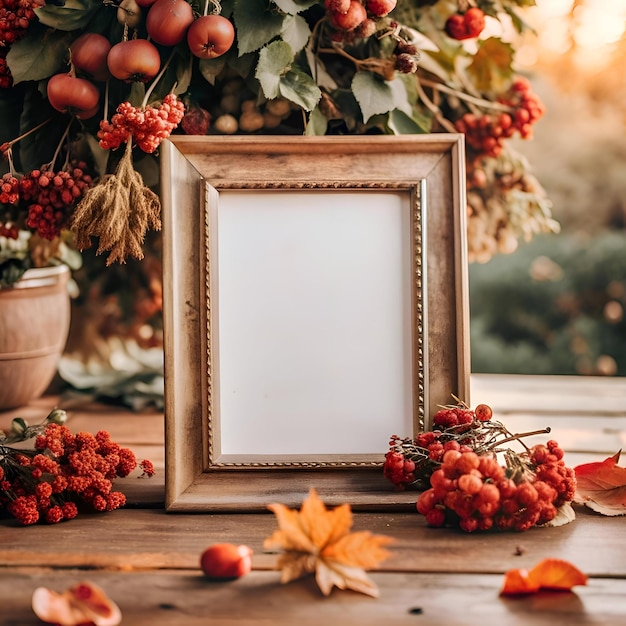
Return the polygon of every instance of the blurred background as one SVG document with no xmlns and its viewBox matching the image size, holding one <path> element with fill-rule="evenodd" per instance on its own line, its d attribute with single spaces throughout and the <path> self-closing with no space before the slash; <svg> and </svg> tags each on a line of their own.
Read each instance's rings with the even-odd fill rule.
<svg viewBox="0 0 626 626">
<path fill-rule="evenodd" d="M 525 73 L 546 106 L 546 115 L 536 124 L 533 140 L 516 142 L 515 148 L 527 157 L 552 203 L 552 213 L 561 225 L 560 234 L 539 235 L 510 254 L 498 254 L 485 263 L 470 264 L 472 372 L 477 373 L 499 373 L 626 376 L 626 181 L 626 0 L 537 0 L 537 6 L 527 12 L 528 21 L 538 33 L 520 48 L 517 58 L 520 72 Z"/>
<path fill-rule="evenodd" d="M 626 377 L 626 136 L 626 0 L 535 0 L 527 0 L 528 9 L 524 17 L 534 30 L 520 42 L 515 30 L 515 72 L 526 76 L 547 110 L 535 126 L 532 140 L 511 140 L 514 149 L 525 157 L 549 199 L 553 216 L 560 225 L 560 233 L 534 235 L 531 240 L 470 263 L 471 355 L 472 373 L 528 374 Z M 73 303 L 72 329 L 59 374 L 78 393 L 119 400 L 137 409 L 150 404 L 163 405 L 160 234 L 151 233 L 145 247 L 146 259 L 104 268 L 104 258 L 96 256 L 93 248 L 84 251 L 84 266 L 74 274 L 80 289 Z M 139 164 L 147 186 L 158 187 L 158 169 L 153 158 Z M 488 18 L 487 29 L 506 40 L 506 26 Z"/>
</svg>

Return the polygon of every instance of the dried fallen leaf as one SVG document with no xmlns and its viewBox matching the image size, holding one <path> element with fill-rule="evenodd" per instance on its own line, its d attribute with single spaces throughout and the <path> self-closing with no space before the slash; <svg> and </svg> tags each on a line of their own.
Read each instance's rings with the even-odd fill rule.
<svg viewBox="0 0 626 626">
<path fill-rule="evenodd" d="M 561 559 L 548 558 L 541 561 L 530 570 L 522 569 L 512 569 L 505 573 L 503 586 L 501 590 L 501 595 L 516 595 L 533 593 L 542 590 L 570 591 L 576 585 L 587 585 L 587 576 L 569 562 Z"/>
<path fill-rule="evenodd" d="M 271 504 L 267 506 L 276 516 L 280 528 L 264 541 L 264 548 L 284 550 L 278 561 L 278 567 L 281 571 L 281 581 L 285 583 L 315 572 L 317 584 L 324 595 L 329 595 L 334 586 L 343 589 L 351 589 L 374 597 L 378 597 L 378 588 L 364 571 L 376 566 L 390 555 L 385 548 L 394 539 L 381 535 L 374 535 L 367 531 L 349 533 L 353 523 L 351 509 L 348 504 L 343 504 L 331 510 L 327 509 L 315 490 L 311 489 L 299 512 L 279 503 Z"/>
<path fill-rule="evenodd" d="M 103 590 L 93 583 L 85 581 L 72 586 L 60 594 L 45 587 L 39 587 L 33 592 L 32 603 L 33 610 L 39 619 L 47 623 L 57 624 L 61 626 L 76 626 L 80 624 L 93 624 L 97 626 L 116 626 L 120 623 L 122 618 L 120 609 L 115 603 L 111 601 Z"/>
<path fill-rule="evenodd" d="M 609 516 L 626 515 L 626 468 L 617 465 L 622 450 L 601 462 L 595 462 L 579 465 L 574 468 L 577 482 L 575 501 L 584 504 L 596 512 Z"/>
</svg>

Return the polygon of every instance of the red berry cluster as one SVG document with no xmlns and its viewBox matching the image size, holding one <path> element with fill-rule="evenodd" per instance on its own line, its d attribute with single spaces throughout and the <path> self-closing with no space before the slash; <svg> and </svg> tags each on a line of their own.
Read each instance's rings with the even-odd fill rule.
<svg viewBox="0 0 626 626">
<path fill-rule="evenodd" d="M 16 224 L 9 222 L 4 223 L 0 223 L 0 237 L 4 237 L 8 239 L 12 239 L 17 240 L 19 236 L 19 230 Z"/>
<path fill-rule="evenodd" d="M 127 102 L 122 102 L 118 107 L 110 122 L 106 120 L 101 121 L 100 128 L 97 135 L 100 141 L 100 146 L 104 149 L 114 149 L 131 139 L 135 141 L 139 148 L 148 153 L 154 152 L 163 139 L 167 138 L 182 120 L 185 112 L 184 104 L 173 94 L 169 94 L 164 99 L 161 105 L 157 107 L 150 106 L 138 109 Z"/>
<path fill-rule="evenodd" d="M 362 2 L 358 0 L 325 0 L 326 13 L 331 24 L 340 34 L 352 33 L 359 37 L 367 38 L 375 33 L 377 28 L 375 20 L 384 17 L 395 8 L 398 0 L 366 0 Z"/>
<path fill-rule="evenodd" d="M 563 464 L 563 452 L 556 441 L 549 441 L 547 445 L 534 446 L 525 454 L 506 452 L 507 468 L 499 465 L 494 453 L 478 454 L 472 451 L 448 450 L 444 455 L 440 468 L 434 471 L 429 479 L 431 487 L 419 496 L 416 507 L 431 526 L 457 525 L 466 532 L 484 531 L 492 529 L 523 531 L 535 526 L 548 523 L 556 517 L 559 507 L 572 500 L 575 489 L 575 476 L 573 470 Z"/>
<path fill-rule="evenodd" d="M 13 87 L 13 77 L 9 68 L 6 62 L 6 56 L 8 52 L 7 48 L 0 48 L 0 89 L 7 89 Z"/>
<path fill-rule="evenodd" d="M 0 46 L 8 47 L 23 37 L 30 23 L 35 17 L 34 9 L 42 7 L 45 2 L 38 0 L 0 0 Z"/>
<path fill-rule="evenodd" d="M 466 113 L 455 123 L 455 127 L 458 132 L 464 133 L 468 146 L 475 152 L 482 156 L 495 157 L 499 156 L 503 148 L 503 141 L 518 132 L 523 139 L 532 138 L 532 125 L 541 118 L 545 111 L 544 106 L 537 95 L 532 92 L 530 84 L 525 78 L 519 77 L 515 81 L 507 93 L 497 101 L 511 108 L 510 112 L 502 112 L 480 116 L 472 113 Z"/>
<path fill-rule="evenodd" d="M 53 240 L 67 224 L 73 208 L 88 189 L 93 183 L 92 177 L 85 173 L 86 164 L 81 162 L 76 164 L 68 170 L 63 170 L 55 173 L 47 170 L 34 170 L 27 174 L 19 180 L 20 194 L 20 199 L 26 201 L 28 208 L 28 215 L 26 221 L 26 225 L 37 232 L 43 239 Z"/>
<path fill-rule="evenodd" d="M 19 179 L 10 173 L 5 173 L 0 180 L 0 204 L 10 204 L 14 205 L 18 203 L 20 198 L 19 185 Z"/>
<path fill-rule="evenodd" d="M 482 32 L 485 27 L 485 17 L 484 13 L 480 8 L 472 7 L 464 13 L 456 13 L 448 17 L 444 27 L 447 34 L 453 39 L 460 40 L 475 38 Z"/>
<path fill-rule="evenodd" d="M 133 452 L 112 441 L 108 432 L 100 431 L 94 435 L 84 432 L 74 434 L 64 425 L 49 421 L 36 437 L 34 449 L 30 450 L 4 445 L 0 440 L 0 509 L 3 505 L 22 525 L 33 524 L 39 521 L 54 523 L 76 517 L 79 511 L 79 505 L 93 511 L 108 511 L 125 505 L 125 496 L 120 492 L 113 491 L 113 480 L 117 477 L 125 477 L 138 466 Z M 140 465 L 148 476 L 154 475 L 154 467 L 150 461 L 143 461 Z"/>
<path fill-rule="evenodd" d="M 433 423 L 438 429 L 417 434 L 414 438 L 402 438 L 393 434 L 389 443 L 390 448 L 386 455 L 383 470 L 384 476 L 392 482 L 396 488 L 400 490 L 412 485 L 418 485 L 426 481 L 442 460 L 447 450 L 470 451 L 484 444 L 497 430 L 486 426 L 492 416 L 492 410 L 487 404 L 480 404 L 473 410 L 462 404 L 442 407 L 433 417 Z"/>
</svg>

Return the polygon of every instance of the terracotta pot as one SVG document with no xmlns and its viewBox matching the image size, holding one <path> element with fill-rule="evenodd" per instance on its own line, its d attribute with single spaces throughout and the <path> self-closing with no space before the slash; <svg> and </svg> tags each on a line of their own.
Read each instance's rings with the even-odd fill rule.
<svg viewBox="0 0 626 626">
<path fill-rule="evenodd" d="M 67 285 L 70 273 L 66 265 L 31 269 L 12 287 L 0 289 L 0 410 L 21 406 L 41 396 L 50 384 L 56 372 L 58 363 L 67 339 L 70 319 L 70 303 Z"/>
</svg>

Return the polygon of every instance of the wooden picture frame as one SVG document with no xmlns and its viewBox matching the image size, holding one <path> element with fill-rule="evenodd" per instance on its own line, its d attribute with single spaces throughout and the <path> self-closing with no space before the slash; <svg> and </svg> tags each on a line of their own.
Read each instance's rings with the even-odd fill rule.
<svg viewBox="0 0 626 626">
<path fill-rule="evenodd" d="M 435 135 L 339 137 L 249 136 L 174 137 L 162 144 L 162 172 L 166 451 L 166 510 L 171 511 L 254 511 L 278 500 L 292 507 L 300 503 L 313 486 L 328 505 L 349 501 L 356 509 L 414 505 L 415 495 L 396 492 L 381 472 L 389 435 L 408 436 L 428 428 L 437 405 L 449 403 L 453 394 L 469 402 L 469 319 L 465 219 L 465 184 L 463 135 Z"/>
</svg>

